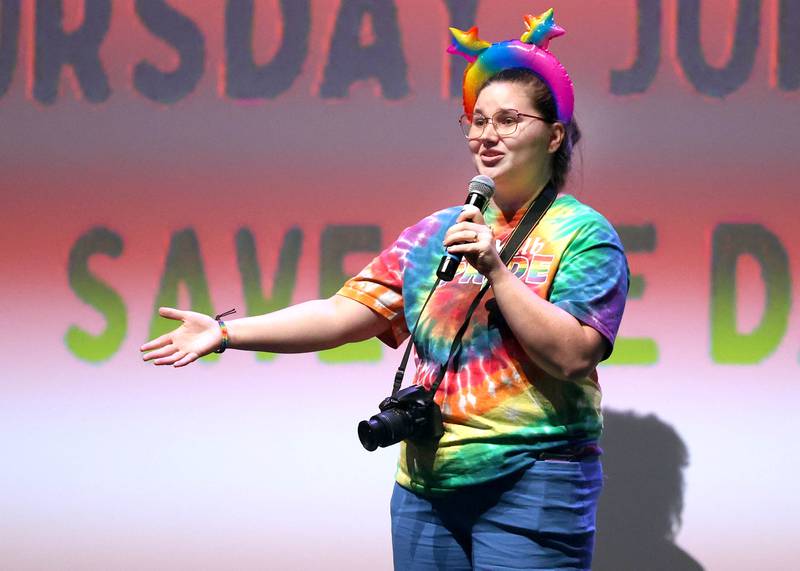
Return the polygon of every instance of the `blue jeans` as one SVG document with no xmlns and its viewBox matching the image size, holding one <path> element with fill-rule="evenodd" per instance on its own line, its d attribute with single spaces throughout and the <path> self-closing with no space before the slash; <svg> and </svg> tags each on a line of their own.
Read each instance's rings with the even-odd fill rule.
<svg viewBox="0 0 800 571">
<path fill-rule="evenodd" d="M 511 569 L 540 570 L 590 569 L 594 537 L 597 500 L 602 486 L 602 469 L 598 456 L 577 461 L 539 460 L 526 470 L 482 485 L 472 486 L 441 496 L 423 497 L 395 484 L 391 505 L 394 568 L 398 571 L 419 570 L 502 570 Z"/>
</svg>

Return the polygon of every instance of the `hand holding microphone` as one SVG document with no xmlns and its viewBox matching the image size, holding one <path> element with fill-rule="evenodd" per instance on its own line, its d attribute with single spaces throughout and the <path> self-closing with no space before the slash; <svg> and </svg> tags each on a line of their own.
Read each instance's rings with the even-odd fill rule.
<svg viewBox="0 0 800 571">
<path fill-rule="evenodd" d="M 448 248 L 437 269 L 437 275 L 443 282 L 452 280 L 462 259 L 465 254 L 477 253 L 487 245 L 482 243 L 487 239 L 493 249 L 493 237 L 490 229 L 485 226 L 482 215 L 495 191 L 494 183 L 490 177 L 483 175 L 477 175 L 470 181 L 464 209 L 458 219 L 457 223 L 448 230 L 445 239 L 445 247 Z M 480 262 L 476 268 L 480 270 Z"/>
</svg>

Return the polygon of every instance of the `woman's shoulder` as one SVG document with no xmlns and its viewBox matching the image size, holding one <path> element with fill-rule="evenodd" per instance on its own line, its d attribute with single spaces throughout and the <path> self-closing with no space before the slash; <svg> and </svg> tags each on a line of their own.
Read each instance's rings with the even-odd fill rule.
<svg viewBox="0 0 800 571">
<path fill-rule="evenodd" d="M 461 211 L 461 206 L 453 206 L 441 209 L 426 216 L 410 226 L 406 227 L 401 234 L 401 236 L 424 236 L 437 234 L 441 231 L 444 231 L 452 225 Z"/>
<path fill-rule="evenodd" d="M 549 223 L 564 230 L 581 234 L 590 233 L 597 235 L 604 235 L 614 241 L 619 241 L 618 235 L 612 223 L 602 214 L 591 206 L 582 202 L 572 195 L 568 194 L 561 194 L 557 198 L 547 215 Z"/>
<path fill-rule="evenodd" d="M 457 205 L 439 210 L 428 215 L 403 229 L 388 249 L 394 252 L 403 260 L 413 251 L 418 255 L 433 248 L 442 248 L 441 243 L 445 232 L 454 222 L 461 210 Z"/>
<path fill-rule="evenodd" d="M 607 219 L 598 211 L 590 205 L 583 202 L 571 194 L 559 194 L 550 210 L 557 216 L 582 219 L 589 221 L 602 221 L 609 223 Z"/>
</svg>

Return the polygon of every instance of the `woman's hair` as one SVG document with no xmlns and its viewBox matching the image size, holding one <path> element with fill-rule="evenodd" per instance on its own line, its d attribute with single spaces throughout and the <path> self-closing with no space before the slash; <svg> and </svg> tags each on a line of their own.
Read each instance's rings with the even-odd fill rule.
<svg viewBox="0 0 800 571">
<path fill-rule="evenodd" d="M 500 82 L 517 83 L 528 87 L 533 105 L 542 115 L 545 120 L 551 123 L 558 121 L 555 101 L 549 88 L 536 74 L 526 68 L 511 68 L 502 71 L 488 79 L 481 87 L 478 93 L 489 84 Z M 571 167 L 574 146 L 579 142 L 581 135 L 576 119 L 573 117 L 570 123 L 564 125 L 565 129 L 565 137 L 552 159 L 552 175 L 551 180 L 556 190 L 560 191 L 564 186 Z"/>
</svg>

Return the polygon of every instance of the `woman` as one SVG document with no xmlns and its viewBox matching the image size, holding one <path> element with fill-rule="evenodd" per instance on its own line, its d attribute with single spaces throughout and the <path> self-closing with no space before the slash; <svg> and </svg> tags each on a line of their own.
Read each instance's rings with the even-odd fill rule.
<svg viewBox="0 0 800 571">
<path fill-rule="evenodd" d="M 494 179 L 497 191 L 485 215 L 471 206 L 444 209 L 407 228 L 396 241 L 330 299 L 310 301 L 271 314 L 234 320 L 226 324 L 197 313 L 162 307 L 160 315 L 184 322 L 179 328 L 144 345 L 145 359 L 161 365 L 183 366 L 208 353 L 228 347 L 276 352 L 316 351 L 376 336 L 395 348 L 409 335 L 408 326 L 422 313 L 414 338 L 417 365 L 414 382 L 429 388 L 443 367 L 447 369 L 435 398 L 445 421 L 445 434 L 437 441 L 403 441 L 391 508 L 394 560 L 396 569 L 588 569 L 591 561 L 596 504 L 602 481 L 597 442 L 601 429 L 600 394 L 595 367 L 610 354 L 620 321 L 628 285 L 627 263 L 616 232 L 602 216 L 569 195 L 558 196 L 507 266 L 500 259 L 497 246 L 509 236 L 534 201 L 549 185 L 559 191 L 564 184 L 573 148 L 580 135 L 572 114 L 572 85 L 565 70 L 546 49 L 549 39 L 564 32 L 552 22 L 552 9 L 538 18 L 526 17 L 527 31 L 520 41 L 489 44 L 478 39 L 476 28 L 464 33 L 453 29 L 454 43 L 450 50 L 471 60 L 465 75 L 463 128 L 477 171 Z M 436 266 L 445 250 L 465 257 L 453 281 L 439 285 L 423 312 L 423 304 L 435 280 Z M 457 358 L 448 363 L 452 341 L 478 291 L 487 282 L 490 289 L 470 317 Z"/>
</svg>

